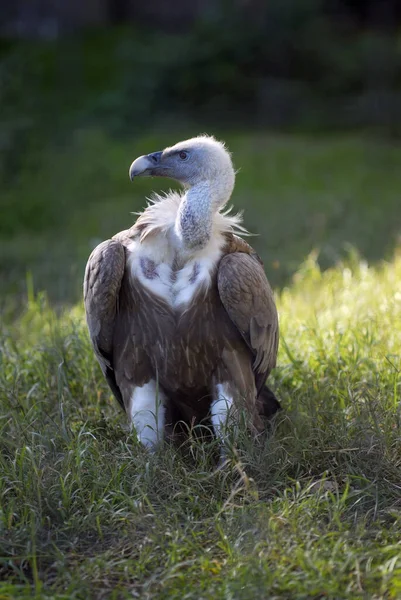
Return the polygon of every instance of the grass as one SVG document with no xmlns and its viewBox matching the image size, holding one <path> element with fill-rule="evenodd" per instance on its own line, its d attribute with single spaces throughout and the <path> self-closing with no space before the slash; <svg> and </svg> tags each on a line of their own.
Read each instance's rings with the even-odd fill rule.
<svg viewBox="0 0 401 600">
<path fill-rule="evenodd" d="M 371 268 L 355 254 L 336 267 L 322 273 L 312 253 L 298 270 L 292 284 L 278 294 L 282 336 L 279 365 L 271 382 L 285 406 L 269 437 L 254 444 L 242 434 L 228 468 L 217 471 L 213 465 L 213 445 L 189 440 L 186 454 L 164 447 L 152 457 L 139 447 L 134 436 L 124 429 L 125 421 L 101 377 L 87 337 L 81 304 L 56 313 L 43 295 L 31 294 L 20 318 L 2 320 L 0 384 L 1 399 L 0 562 L 1 598 L 211 598 L 399 598 L 401 593 L 401 423 L 400 418 L 401 256 Z"/>
</svg>

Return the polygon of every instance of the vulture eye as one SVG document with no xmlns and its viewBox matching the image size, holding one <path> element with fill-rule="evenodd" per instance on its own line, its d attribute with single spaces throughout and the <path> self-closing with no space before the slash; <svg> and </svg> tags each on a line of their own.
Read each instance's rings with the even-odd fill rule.
<svg viewBox="0 0 401 600">
<path fill-rule="evenodd" d="M 179 154 L 180 159 L 184 161 L 187 160 L 189 155 L 188 152 L 184 151 L 180 151 Z"/>
</svg>

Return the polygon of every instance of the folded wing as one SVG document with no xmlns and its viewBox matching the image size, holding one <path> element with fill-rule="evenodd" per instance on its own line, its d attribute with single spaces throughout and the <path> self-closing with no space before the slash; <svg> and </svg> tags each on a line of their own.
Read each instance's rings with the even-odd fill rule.
<svg viewBox="0 0 401 600">
<path fill-rule="evenodd" d="M 274 300 L 273 293 L 265 275 L 264 270 L 256 255 L 243 252 L 233 252 L 224 256 L 220 262 L 218 270 L 218 289 L 221 300 L 231 320 L 241 334 L 254 356 L 253 367 L 257 392 L 260 393 L 271 370 L 275 367 L 278 349 L 279 336 L 278 315 Z"/>
<path fill-rule="evenodd" d="M 90 336 L 99 364 L 114 395 L 124 409 L 124 404 L 121 392 L 116 382 L 113 360 L 113 337 L 116 315 L 119 308 L 119 295 L 125 268 L 125 253 L 124 246 L 117 240 L 113 239 L 105 241 L 96 247 L 90 256 L 86 268 L 84 282 L 84 300 L 87 322 Z"/>
</svg>

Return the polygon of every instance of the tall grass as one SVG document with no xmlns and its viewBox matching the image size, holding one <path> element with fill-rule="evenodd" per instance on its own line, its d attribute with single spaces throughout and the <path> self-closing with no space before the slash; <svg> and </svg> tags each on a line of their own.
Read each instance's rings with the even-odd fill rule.
<svg viewBox="0 0 401 600">
<path fill-rule="evenodd" d="M 0 340 L 1 443 L 0 516 L 0 593 L 9 598 L 273 598 L 398 598 L 401 592 L 401 486 L 401 428 L 399 408 L 401 384 L 401 257 L 371 268 L 356 255 L 322 273 L 312 253 L 298 270 L 293 282 L 277 296 L 282 334 L 279 363 L 271 382 L 285 407 L 268 436 L 255 442 L 241 435 L 228 467 L 217 470 L 213 462 L 214 444 L 189 439 L 186 453 L 164 446 L 154 455 L 149 455 L 125 427 L 125 419 L 104 383 L 89 344 L 81 305 L 55 313 L 43 295 L 31 295 L 23 313 L 16 319 L 3 319 Z"/>
</svg>

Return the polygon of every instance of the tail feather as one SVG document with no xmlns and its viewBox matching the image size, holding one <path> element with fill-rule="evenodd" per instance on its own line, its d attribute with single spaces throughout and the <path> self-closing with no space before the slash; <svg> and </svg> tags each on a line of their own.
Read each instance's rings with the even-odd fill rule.
<svg viewBox="0 0 401 600">
<path fill-rule="evenodd" d="M 259 413 L 261 416 L 270 419 L 279 411 L 283 409 L 275 395 L 269 387 L 264 386 L 261 391 L 258 397 Z"/>
</svg>

